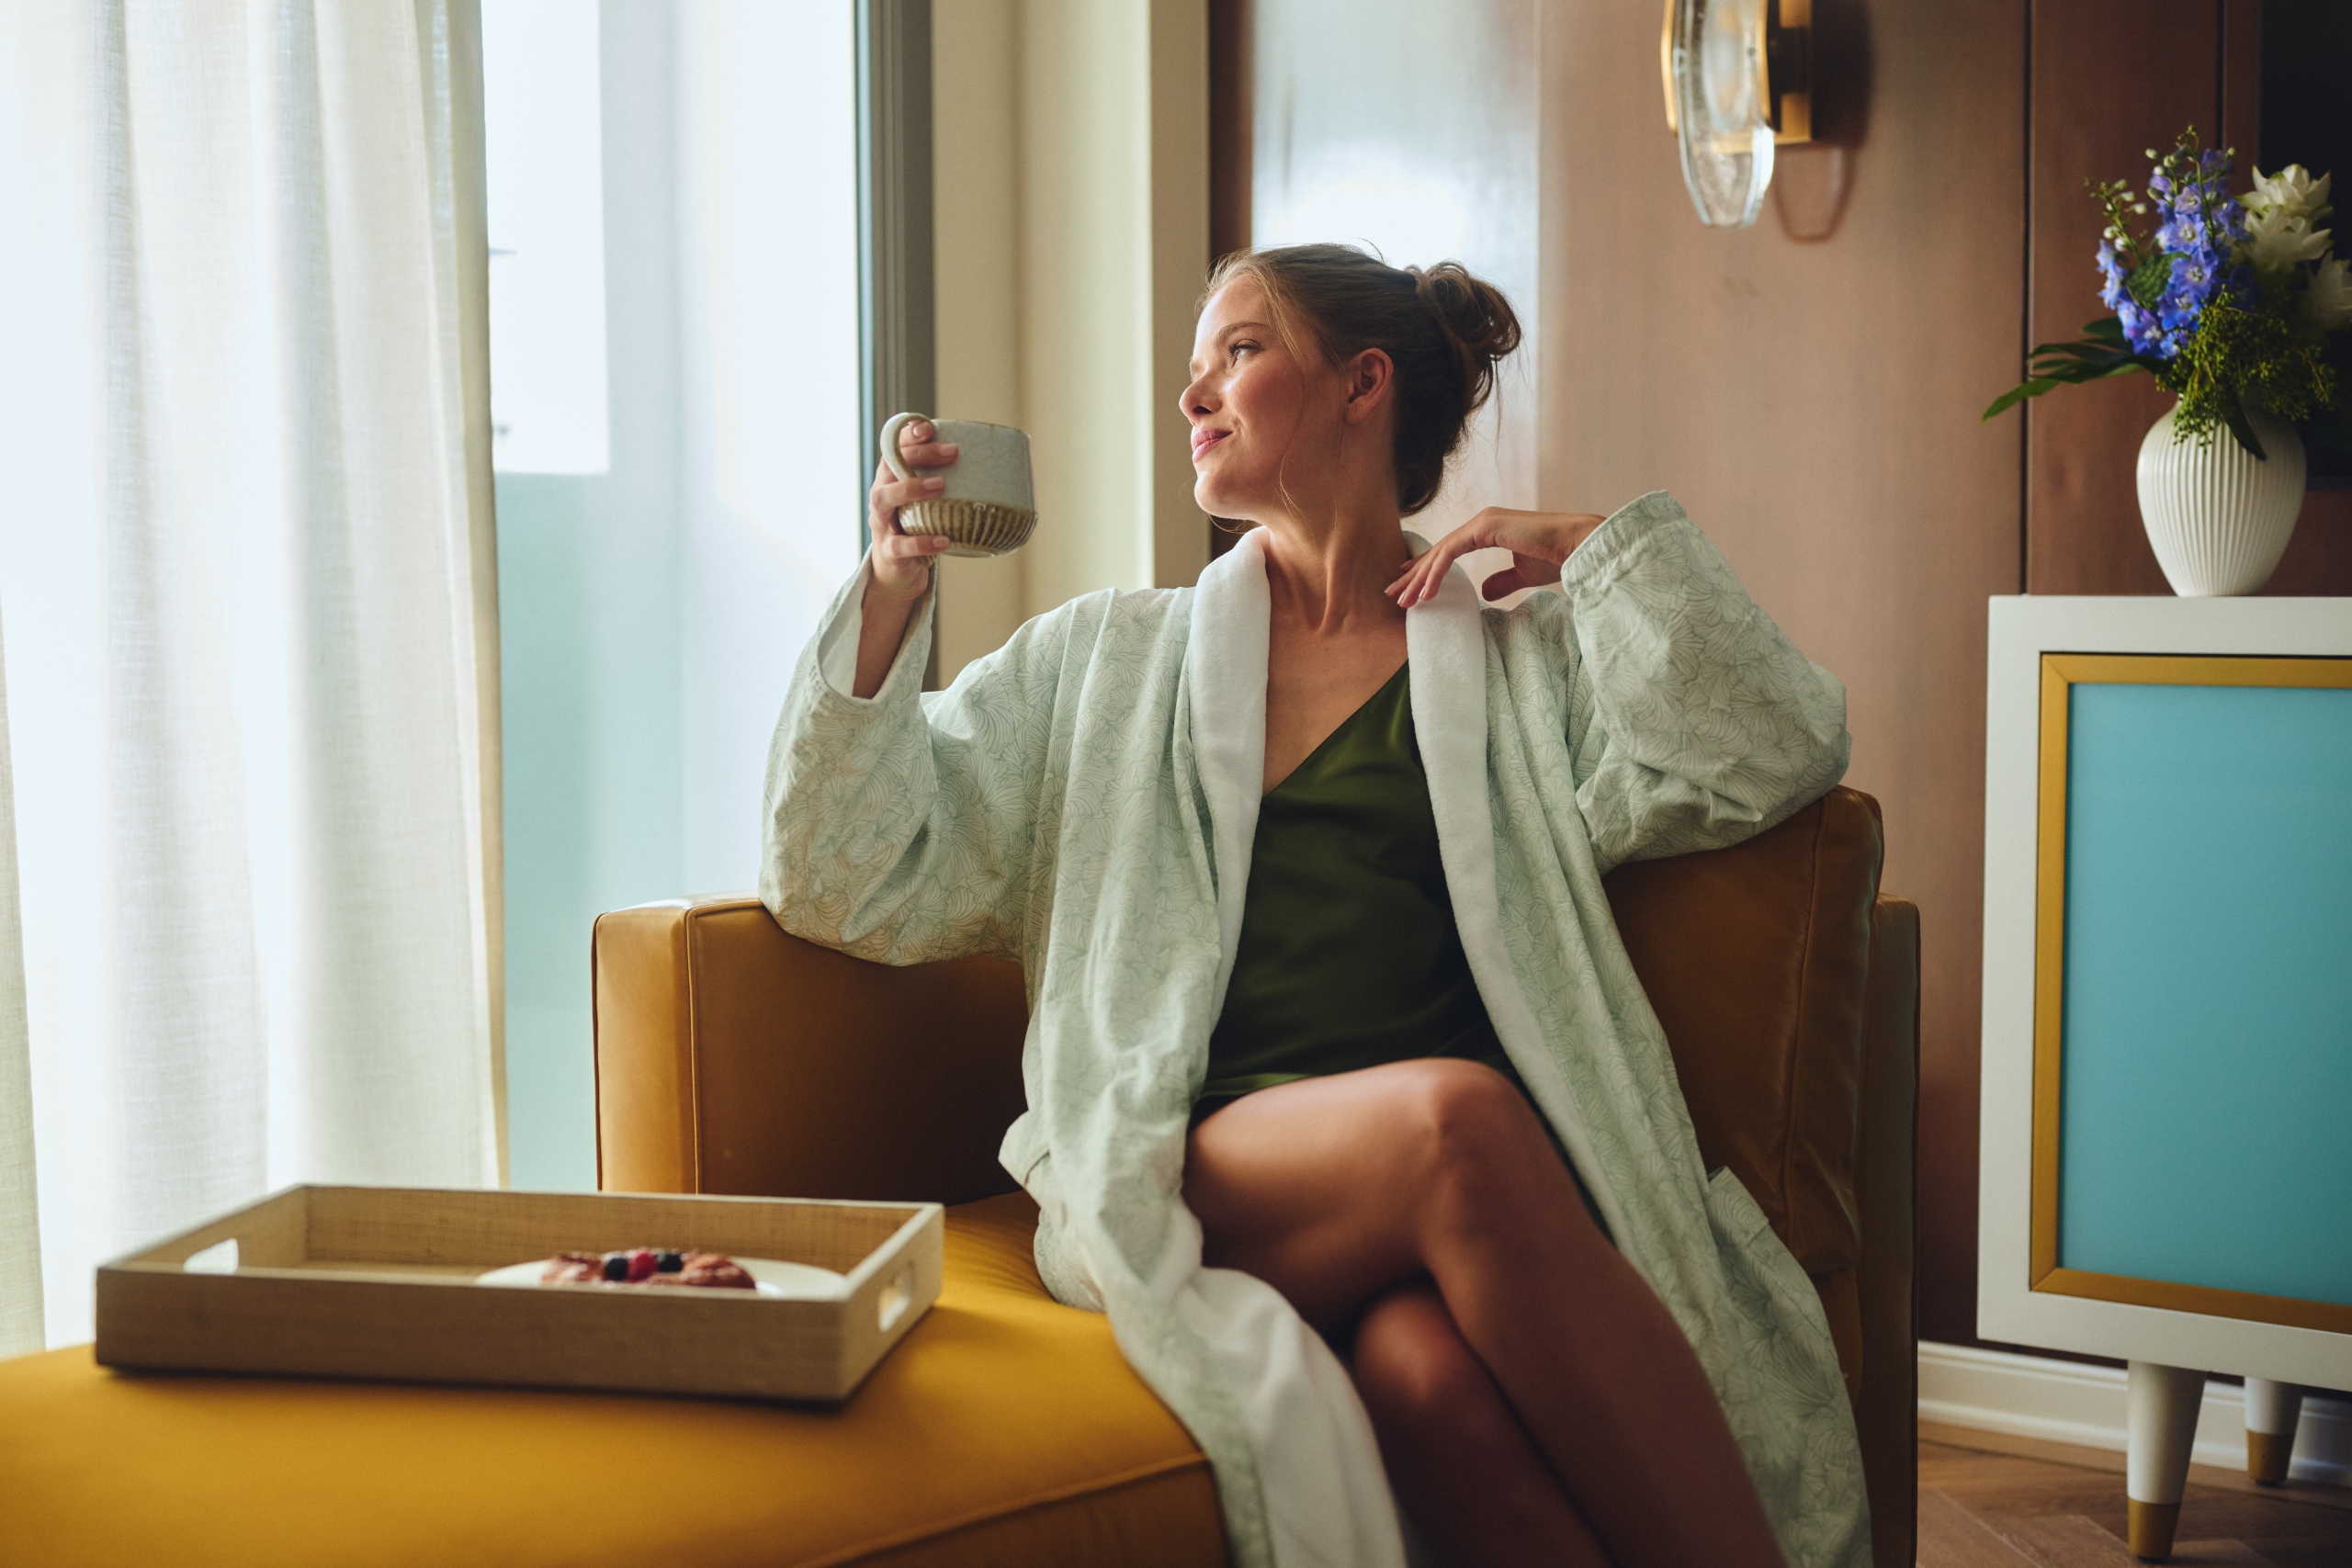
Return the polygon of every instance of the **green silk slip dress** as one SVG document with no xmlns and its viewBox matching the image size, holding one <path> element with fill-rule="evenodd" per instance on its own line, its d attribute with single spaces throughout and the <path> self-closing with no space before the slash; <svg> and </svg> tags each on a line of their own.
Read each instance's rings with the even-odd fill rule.
<svg viewBox="0 0 2352 1568">
<path fill-rule="evenodd" d="M 1234 1100 L 1272 1086 L 1412 1058 L 1451 1056 L 1483 1062 L 1519 1084 L 1478 994 L 1455 924 L 1413 721 L 1408 663 L 1261 799 L 1235 964 L 1222 1014 L 1211 1038 L 1207 1076 L 1192 1114 L 1194 1125 Z"/>
</svg>

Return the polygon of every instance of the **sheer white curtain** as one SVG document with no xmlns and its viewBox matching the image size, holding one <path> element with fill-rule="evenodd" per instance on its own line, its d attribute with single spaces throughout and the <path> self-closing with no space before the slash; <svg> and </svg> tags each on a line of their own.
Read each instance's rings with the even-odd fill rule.
<svg viewBox="0 0 2352 1568">
<path fill-rule="evenodd" d="M 0 570 L 42 1269 L 51 1343 L 88 1335 L 91 1268 L 109 1254 L 294 1179 L 480 1185 L 500 1179 L 495 613 L 486 389 L 478 43 L 474 0 L 48 0 L 4 8 L 0 34 L 13 104 L 0 106 L 0 274 L 15 343 L 0 362 Z M 0 1136 L 11 1127 L 5 1034 L 0 1032 Z"/>
<path fill-rule="evenodd" d="M 0 1358 L 40 1348 L 44 1337 L 29 1077 L 6 701 L 5 660 L 0 660 Z"/>
</svg>

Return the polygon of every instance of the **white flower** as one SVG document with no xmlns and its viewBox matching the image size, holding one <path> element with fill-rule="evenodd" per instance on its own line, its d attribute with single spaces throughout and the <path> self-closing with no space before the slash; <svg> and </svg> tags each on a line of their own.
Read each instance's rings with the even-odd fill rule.
<svg viewBox="0 0 2352 1568">
<path fill-rule="evenodd" d="M 2326 205 L 2333 175 L 2324 175 L 2314 182 L 2301 164 L 2290 164 L 2267 177 L 2256 166 L 2254 187 L 2244 200 L 2250 216 L 2270 209 L 2278 210 L 2285 217 L 2311 220 L 2323 215 L 2322 210 Z"/>
<path fill-rule="evenodd" d="M 2309 217 L 2288 213 L 2284 208 L 2275 207 L 2250 213 L 2246 220 L 2249 239 L 2245 250 L 2257 270 L 2278 271 L 2303 262 L 2318 260 L 2329 253 L 2332 231 L 2313 228 Z"/>
<path fill-rule="evenodd" d="M 2322 330 L 2334 331 L 2352 325 L 2352 264 L 2342 258 L 2323 261 L 2310 281 L 2304 302 L 2306 311 Z"/>
</svg>

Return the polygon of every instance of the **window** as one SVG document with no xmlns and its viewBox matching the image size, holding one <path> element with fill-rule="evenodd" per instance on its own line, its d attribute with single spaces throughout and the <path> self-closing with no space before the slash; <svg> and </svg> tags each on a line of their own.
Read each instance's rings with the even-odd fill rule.
<svg viewBox="0 0 2352 1568">
<path fill-rule="evenodd" d="M 608 431 L 600 19 L 594 0 L 492 0 L 481 16 L 489 222 L 493 461 L 501 472 L 598 475 L 608 468 Z"/>
<path fill-rule="evenodd" d="M 585 1187 L 594 1182 L 588 935 L 595 913 L 634 902 L 755 885 L 765 746 L 800 648 L 861 550 L 854 13 L 837 0 L 678 0 L 598 7 L 594 0 L 484 0 L 485 96 L 492 266 L 492 376 L 498 445 L 510 1168 L 517 1187 Z"/>
</svg>

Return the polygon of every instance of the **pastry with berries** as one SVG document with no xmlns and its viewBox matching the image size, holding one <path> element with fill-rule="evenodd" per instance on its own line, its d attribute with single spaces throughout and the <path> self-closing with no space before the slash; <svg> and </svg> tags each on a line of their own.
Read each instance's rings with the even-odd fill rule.
<svg viewBox="0 0 2352 1568">
<path fill-rule="evenodd" d="M 757 1282 L 741 1266 L 723 1255 L 704 1251 L 639 1247 L 601 1253 L 566 1252 L 550 1260 L 541 1277 L 541 1283 L 614 1285 L 658 1285 L 754 1290 Z"/>
</svg>

